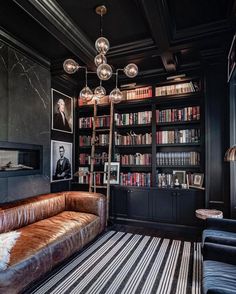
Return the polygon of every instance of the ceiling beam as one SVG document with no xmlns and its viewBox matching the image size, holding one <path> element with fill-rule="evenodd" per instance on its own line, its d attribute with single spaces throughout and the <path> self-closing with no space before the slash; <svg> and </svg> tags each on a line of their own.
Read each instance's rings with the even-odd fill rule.
<svg viewBox="0 0 236 294">
<path fill-rule="evenodd" d="M 58 4 L 55 0 L 12 0 L 27 13 L 43 27 L 72 53 L 81 61 L 89 66 L 94 67 L 93 59 L 96 54 L 95 48 L 92 43 L 87 37 L 77 26 L 61 7 Z"/>
<path fill-rule="evenodd" d="M 170 46 L 169 41 L 169 37 L 168 39 L 169 34 L 167 26 L 163 16 L 163 5 L 161 0 L 150 0 L 146 1 L 144 0 L 140 0 L 140 3 L 145 13 L 146 18 L 150 28 L 152 36 L 160 52 L 160 55 L 164 66 L 167 72 L 171 72 L 176 71 L 176 60 L 173 53 L 169 50 Z"/>
</svg>

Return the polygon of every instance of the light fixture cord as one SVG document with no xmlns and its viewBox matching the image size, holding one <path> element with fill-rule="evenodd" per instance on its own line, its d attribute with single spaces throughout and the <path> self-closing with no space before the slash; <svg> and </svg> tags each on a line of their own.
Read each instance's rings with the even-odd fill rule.
<svg viewBox="0 0 236 294">
<path fill-rule="evenodd" d="M 103 37 L 103 14 L 101 10 L 100 26 L 100 29 L 101 37 Z"/>
<path fill-rule="evenodd" d="M 85 78 L 86 88 L 87 86 L 87 68 L 85 68 Z"/>
</svg>

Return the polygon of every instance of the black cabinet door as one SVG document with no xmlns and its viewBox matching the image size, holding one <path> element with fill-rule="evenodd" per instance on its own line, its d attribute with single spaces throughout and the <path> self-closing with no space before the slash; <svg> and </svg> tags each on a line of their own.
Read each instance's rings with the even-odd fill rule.
<svg viewBox="0 0 236 294">
<path fill-rule="evenodd" d="M 110 212 L 112 216 L 121 217 L 128 217 L 128 202 L 127 204 L 128 198 L 127 199 L 128 194 L 128 190 L 126 189 L 116 188 L 118 189 L 114 188 L 113 187 L 111 195 Z"/>
<path fill-rule="evenodd" d="M 153 205 L 152 210 L 153 220 L 157 221 L 175 223 L 176 221 L 176 192 L 171 190 L 164 190 L 158 189 L 152 191 L 152 201 Z"/>
<path fill-rule="evenodd" d="M 187 190 L 183 190 L 178 192 L 176 196 L 177 200 L 177 223 L 187 225 L 195 225 L 199 224 L 199 220 L 196 218 L 195 214 L 195 210 L 200 208 L 204 208 L 204 191 L 195 191 L 191 190 L 191 191 Z"/>
<path fill-rule="evenodd" d="M 137 190 L 132 190 L 132 189 L 128 191 L 128 212 L 129 218 L 140 219 L 150 219 L 151 215 L 150 214 L 150 191 L 146 190 L 139 189 Z"/>
</svg>

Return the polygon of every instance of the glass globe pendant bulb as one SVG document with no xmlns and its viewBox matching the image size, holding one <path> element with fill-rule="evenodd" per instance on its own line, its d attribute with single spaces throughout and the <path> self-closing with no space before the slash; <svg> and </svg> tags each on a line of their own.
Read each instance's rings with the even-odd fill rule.
<svg viewBox="0 0 236 294">
<path fill-rule="evenodd" d="M 116 88 L 112 90 L 109 96 L 110 101 L 111 101 L 116 104 L 122 101 L 123 97 L 123 95 L 121 91 L 120 92 L 119 88 L 116 87 Z"/>
<path fill-rule="evenodd" d="M 93 96 L 93 92 L 91 90 L 88 86 L 85 86 L 80 92 L 80 97 L 84 102 L 88 102 L 92 100 Z"/>
<path fill-rule="evenodd" d="M 98 66 L 97 70 L 97 74 L 100 80 L 107 80 L 111 78 L 112 74 L 112 69 L 110 65 L 108 64 L 102 64 Z"/>
<path fill-rule="evenodd" d="M 136 64 L 132 63 L 128 64 L 124 69 L 124 73 L 125 73 L 127 77 L 131 78 L 135 78 L 133 77 L 137 76 L 138 72 L 138 68 Z"/>
<path fill-rule="evenodd" d="M 94 96 L 95 96 L 99 99 L 105 96 L 106 95 L 106 91 L 104 87 L 100 86 L 99 86 L 95 88 L 94 92 Z"/>
<path fill-rule="evenodd" d="M 100 37 L 96 40 L 95 44 L 95 47 L 97 51 L 98 52 L 104 54 L 106 54 L 110 47 L 109 41 L 104 37 Z"/>
<path fill-rule="evenodd" d="M 72 59 L 66 59 L 63 64 L 63 67 L 66 73 L 70 74 L 74 74 L 79 68 L 79 64 L 77 63 Z"/>
<path fill-rule="evenodd" d="M 96 56 L 95 55 L 94 62 L 97 67 L 101 64 L 103 64 L 107 63 L 107 60 L 104 54 L 101 53 L 99 54 Z"/>
</svg>

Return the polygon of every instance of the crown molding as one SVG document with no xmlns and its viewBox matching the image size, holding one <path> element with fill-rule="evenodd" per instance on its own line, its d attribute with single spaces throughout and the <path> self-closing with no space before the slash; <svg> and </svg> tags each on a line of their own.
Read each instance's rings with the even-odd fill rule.
<svg viewBox="0 0 236 294">
<path fill-rule="evenodd" d="M 13 36 L 8 32 L 2 28 L 0 26 L 0 38 L 2 42 L 16 50 L 26 55 L 30 58 L 35 62 L 39 64 L 47 69 L 50 69 L 50 61 L 44 57 L 35 50 L 31 48 L 27 45 L 21 41 L 20 41 Z"/>
<path fill-rule="evenodd" d="M 25 11 L 52 35 L 70 51 L 81 60 L 88 65 L 93 66 L 93 60 L 96 53 L 95 49 L 92 43 L 60 6 L 58 4 L 55 0 L 12 0 Z"/>
</svg>

